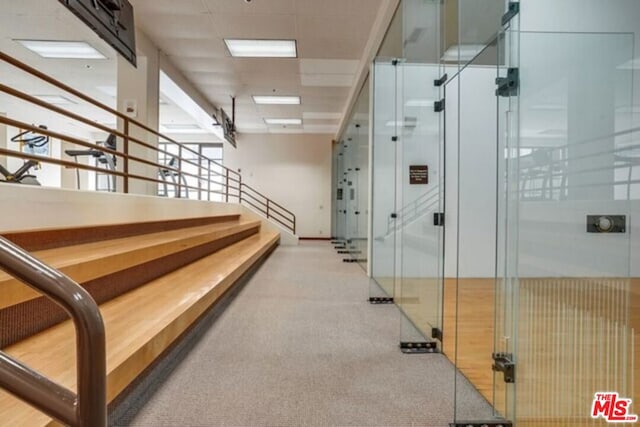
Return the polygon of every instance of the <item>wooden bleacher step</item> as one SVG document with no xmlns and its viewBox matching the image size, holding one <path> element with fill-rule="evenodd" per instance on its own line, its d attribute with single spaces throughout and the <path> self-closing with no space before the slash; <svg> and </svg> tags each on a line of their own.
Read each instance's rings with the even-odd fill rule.
<svg viewBox="0 0 640 427">
<path fill-rule="evenodd" d="M 205 225 L 100 241 L 37 251 L 33 254 L 49 265 L 63 272 L 88 290 L 99 304 L 118 296 L 160 276 L 259 232 L 260 222 L 236 218 Z M 0 271 L 0 348 L 7 346 L 66 319 L 66 315 L 62 310 L 30 288 Z M 37 322 L 33 322 L 33 313 L 41 313 Z"/>
<path fill-rule="evenodd" d="M 253 265 L 268 254 L 279 242 L 279 233 L 262 231 L 148 283 L 101 305 L 101 311 L 106 325 L 108 393 L 108 400 L 112 401 L 120 393 L 229 289 Z M 66 321 L 4 349 L 7 353 L 71 390 L 76 389 L 75 366 L 75 335 L 71 321 Z M 0 426 L 40 426 L 52 423 L 50 418 L 0 390 Z"/>
</svg>

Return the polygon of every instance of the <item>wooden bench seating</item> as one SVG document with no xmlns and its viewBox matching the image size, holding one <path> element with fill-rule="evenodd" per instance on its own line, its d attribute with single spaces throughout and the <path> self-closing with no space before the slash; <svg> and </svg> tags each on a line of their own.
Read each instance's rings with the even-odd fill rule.
<svg viewBox="0 0 640 427">
<path fill-rule="evenodd" d="M 111 402 L 205 312 L 244 274 L 257 262 L 265 257 L 279 243 L 279 234 L 260 230 L 260 223 L 238 218 L 212 224 L 87 243 L 37 252 L 37 256 L 66 272 L 75 279 L 89 283 L 98 275 L 109 275 L 115 271 L 132 272 L 131 265 L 145 265 L 192 249 L 205 247 L 210 252 L 118 296 L 100 304 L 106 328 L 107 350 L 108 398 Z M 53 380 L 72 390 L 76 388 L 75 333 L 71 321 L 67 320 L 9 346 L 4 351 Z M 0 426 L 38 426 L 53 423 L 50 418 L 8 394 L 0 390 Z M 12 286 L 12 280 L 4 275 L 0 277 L 0 294 L 5 300 L 4 290 Z M 11 295 L 13 304 L 24 304 L 24 300 Z"/>
</svg>

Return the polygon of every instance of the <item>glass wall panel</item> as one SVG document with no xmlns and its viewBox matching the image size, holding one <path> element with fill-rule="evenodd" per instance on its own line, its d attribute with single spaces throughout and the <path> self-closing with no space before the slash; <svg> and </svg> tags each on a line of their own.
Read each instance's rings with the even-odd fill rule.
<svg viewBox="0 0 640 427">
<path fill-rule="evenodd" d="M 373 106 L 372 165 L 373 171 L 372 180 L 372 236 L 371 273 L 373 278 L 370 297 L 395 297 L 396 257 L 396 145 L 398 128 L 397 68 L 392 60 L 378 59 L 373 66 Z"/>
<path fill-rule="evenodd" d="M 515 406 L 512 416 L 521 425 L 607 425 L 604 419 L 593 420 L 590 415 L 596 392 L 618 392 L 621 397 L 638 399 L 638 315 L 637 300 L 638 282 L 631 276 L 631 219 L 640 213 L 636 198 L 632 198 L 630 172 L 637 163 L 638 143 L 631 128 L 632 68 L 624 66 L 633 58 L 633 36 L 624 34 L 586 34 L 521 32 L 520 37 L 520 66 L 521 74 L 519 139 L 510 140 L 506 155 L 517 171 L 517 185 L 511 185 L 509 197 L 517 203 L 517 211 L 507 233 L 517 234 L 516 256 L 507 255 L 508 266 L 518 277 L 514 310 L 517 320 L 514 353 L 518 371 Z"/>
</svg>

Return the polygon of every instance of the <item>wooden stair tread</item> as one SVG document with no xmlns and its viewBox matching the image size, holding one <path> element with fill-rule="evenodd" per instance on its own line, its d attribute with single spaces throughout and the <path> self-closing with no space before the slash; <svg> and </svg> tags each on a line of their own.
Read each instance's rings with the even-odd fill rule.
<svg viewBox="0 0 640 427">
<path fill-rule="evenodd" d="M 80 283 L 137 265 L 163 256 L 253 228 L 260 227 L 260 221 L 241 219 L 232 221 L 181 229 L 89 243 L 33 252 L 35 256 L 47 264 L 61 271 Z M 39 297 L 38 293 L 5 273 L 0 271 L 0 309 Z"/>
<path fill-rule="evenodd" d="M 107 352 L 108 400 L 112 400 L 232 285 L 243 274 L 279 240 L 279 233 L 263 231 L 254 235 L 108 302 L 100 306 L 106 329 Z M 71 321 L 67 321 L 7 348 L 6 352 L 37 371 L 71 390 L 76 389 L 75 344 L 75 333 Z M 51 419 L 5 392 L 0 391 L 0 426 L 47 425 Z"/>
</svg>

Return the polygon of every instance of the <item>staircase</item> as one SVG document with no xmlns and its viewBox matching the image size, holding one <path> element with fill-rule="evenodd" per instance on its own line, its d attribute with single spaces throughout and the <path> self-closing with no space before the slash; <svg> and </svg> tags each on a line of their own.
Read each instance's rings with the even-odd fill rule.
<svg viewBox="0 0 640 427">
<path fill-rule="evenodd" d="M 4 237 L 30 251 L 43 262 L 61 271 L 83 286 L 99 304 L 106 331 L 107 375 L 107 401 L 112 402 L 155 361 L 174 345 L 181 336 L 255 265 L 267 257 L 280 241 L 279 233 L 263 229 L 260 221 L 234 214 L 198 218 L 39 230 L 5 233 Z M 76 338 L 73 324 L 64 312 L 48 300 L 15 279 L 0 272 L 0 347 L 4 352 L 72 392 L 76 390 Z M 54 420 L 0 389 L 0 426 L 35 426 L 56 424 Z"/>
</svg>

